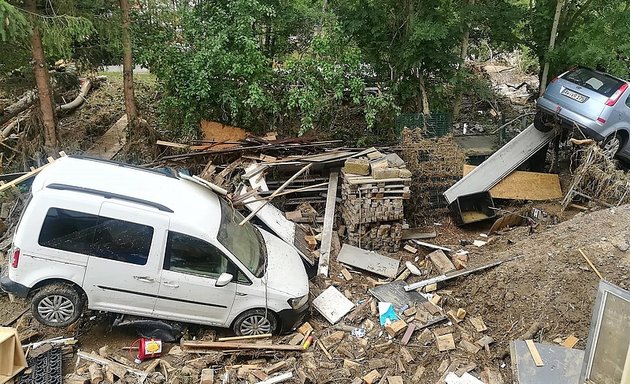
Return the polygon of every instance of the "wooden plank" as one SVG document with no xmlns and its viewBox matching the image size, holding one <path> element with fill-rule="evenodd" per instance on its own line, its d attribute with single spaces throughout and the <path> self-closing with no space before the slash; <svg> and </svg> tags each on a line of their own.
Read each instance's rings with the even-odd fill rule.
<svg viewBox="0 0 630 384">
<path fill-rule="evenodd" d="M 436 337 L 436 343 L 439 351 L 442 352 L 452 350 L 456 348 L 453 336 L 451 333 L 439 336 Z"/>
<path fill-rule="evenodd" d="M 11 181 L 4 184 L 0 185 L 0 192 L 1 192 L 16 185 L 21 183 L 26 180 L 36 175 L 37 174 L 47 166 L 51 164 L 50 161 L 49 163 L 44 165 L 29 172 Z"/>
<path fill-rule="evenodd" d="M 490 189 L 490 193 L 493 198 L 520 200 L 529 200 L 538 201 L 562 199 L 564 196 L 562 192 L 558 175 L 554 174 L 519 171 L 514 171 Z M 469 165 L 464 165 L 463 175 L 466 175 L 477 167 Z"/>
<path fill-rule="evenodd" d="M 332 239 L 332 234 L 335 211 L 337 188 L 339 175 L 337 171 L 330 172 L 328 186 L 327 197 L 322 234 L 322 242 L 320 248 L 320 252 L 318 268 L 318 275 L 328 276 L 330 254 Z"/>
<path fill-rule="evenodd" d="M 272 337 L 272 333 L 266 333 L 268 334 L 253 335 L 239 336 L 218 338 L 217 341 L 221 342 L 224 341 L 236 341 L 241 340 L 256 339 L 260 339 Z"/>
<path fill-rule="evenodd" d="M 533 359 L 536 366 L 540 367 L 544 366 L 544 363 L 541 357 L 539 352 L 536 347 L 533 341 L 533 340 L 530 339 L 525 341 L 528 349 Z"/>
<path fill-rule="evenodd" d="M 85 153 L 85 155 L 107 159 L 112 159 L 122 148 L 126 142 L 127 135 L 126 134 L 126 129 L 128 124 L 127 115 L 123 113 L 123 116 L 116 121 L 102 136 L 97 139 L 94 143 Z"/>
<path fill-rule="evenodd" d="M 427 256 L 435 266 L 441 274 L 445 274 L 452 271 L 455 271 L 456 269 L 454 265 L 451 261 L 444 253 L 442 250 L 436 250 Z"/>
<path fill-rule="evenodd" d="M 567 337 L 567 339 L 561 344 L 564 346 L 568 348 L 572 348 L 576 345 L 579 340 L 578 338 L 573 335 L 571 335 Z"/>
<path fill-rule="evenodd" d="M 409 342 L 414 332 L 416 327 L 415 324 L 411 323 L 412 324 L 409 324 L 403 337 L 401 340 L 401 344 L 403 345 L 407 345 Z"/>
<path fill-rule="evenodd" d="M 292 351 L 302 351 L 303 349 L 301 345 L 296 346 L 292 345 L 278 344 L 258 344 L 250 343 L 228 342 L 202 341 L 185 341 L 181 343 L 182 347 L 193 349 L 197 348 L 216 349 L 242 349 L 265 350 Z"/>
</svg>

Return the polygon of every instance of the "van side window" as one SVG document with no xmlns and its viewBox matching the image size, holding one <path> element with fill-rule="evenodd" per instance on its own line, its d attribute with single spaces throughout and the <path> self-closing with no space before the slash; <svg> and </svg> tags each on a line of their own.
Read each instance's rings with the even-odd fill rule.
<svg viewBox="0 0 630 384">
<path fill-rule="evenodd" d="M 169 231 L 166 250 L 166 256 L 164 262 L 164 269 L 178 272 L 205 276 L 213 278 L 217 278 L 223 273 L 228 271 L 229 262 L 224 253 L 210 243 L 194 237 L 180 233 Z"/>
<path fill-rule="evenodd" d="M 45 218 L 39 235 L 38 242 L 41 246 L 124 262 L 140 265 L 145 265 L 148 259 L 153 233 L 153 227 L 116 219 L 107 218 L 81 212 L 57 208 L 50 208 Z"/>
<path fill-rule="evenodd" d="M 99 217 L 98 224 L 95 228 L 94 239 L 91 249 L 90 255 L 103 258 L 140 265 L 145 265 L 147 262 L 153 236 L 153 228 L 149 226 L 111 218 Z"/>
<path fill-rule="evenodd" d="M 88 254 L 92 242 L 94 238 L 95 228 L 98 221 L 98 216 L 90 214 L 75 211 L 56 208 L 50 208 L 47 213 L 39 235 L 38 242 L 41 246 L 77 253 Z"/>
</svg>

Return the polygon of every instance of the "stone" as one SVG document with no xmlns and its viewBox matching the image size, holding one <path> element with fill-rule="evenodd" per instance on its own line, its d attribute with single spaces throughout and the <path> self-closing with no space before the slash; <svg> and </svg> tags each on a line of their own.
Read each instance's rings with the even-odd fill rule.
<svg viewBox="0 0 630 384">
<path fill-rule="evenodd" d="M 358 175 L 367 176 L 370 174 L 370 161 L 363 159 L 359 159 L 351 158 L 346 160 L 343 168 L 344 172 Z"/>
</svg>

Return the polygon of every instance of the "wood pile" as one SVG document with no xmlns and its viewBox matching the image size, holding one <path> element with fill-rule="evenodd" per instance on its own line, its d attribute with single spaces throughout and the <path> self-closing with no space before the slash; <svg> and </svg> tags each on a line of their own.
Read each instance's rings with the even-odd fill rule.
<svg viewBox="0 0 630 384">
<path fill-rule="evenodd" d="M 369 250 L 379 250 L 387 252 L 397 252 L 400 248 L 404 218 L 404 212 L 403 201 L 410 198 L 411 174 L 406 168 L 405 163 L 395 154 L 384 155 L 378 151 L 369 152 L 366 158 L 348 159 L 342 171 L 342 199 L 341 212 L 347 228 L 349 244 Z"/>
</svg>

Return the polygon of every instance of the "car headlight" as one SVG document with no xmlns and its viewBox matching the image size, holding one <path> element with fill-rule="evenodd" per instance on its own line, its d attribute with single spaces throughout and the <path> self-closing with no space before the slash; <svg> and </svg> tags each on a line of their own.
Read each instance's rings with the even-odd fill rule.
<svg viewBox="0 0 630 384">
<path fill-rule="evenodd" d="M 305 304 L 307 303 L 308 299 L 308 294 L 297 298 L 293 298 L 288 300 L 288 304 L 294 309 L 296 309 L 300 308 Z"/>
</svg>

